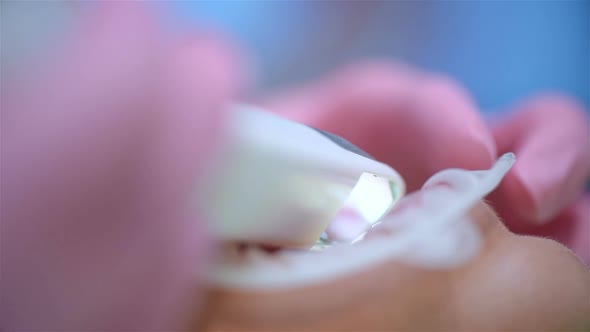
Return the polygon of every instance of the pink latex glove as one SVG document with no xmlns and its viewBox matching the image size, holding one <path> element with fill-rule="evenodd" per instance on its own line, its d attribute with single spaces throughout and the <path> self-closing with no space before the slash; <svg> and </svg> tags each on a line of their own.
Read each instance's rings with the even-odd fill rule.
<svg viewBox="0 0 590 332">
<path fill-rule="evenodd" d="M 210 253 L 210 244 L 202 222 L 191 208 L 196 183 L 215 142 L 222 119 L 221 113 L 236 84 L 236 67 L 231 51 L 216 38 L 204 35 L 174 36 L 157 22 L 145 4 L 126 2 L 105 2 L 85 16 L 85 23 L 75 27 L 76 33 L 61 51 L 28 72 L 28 79 L 20 82 L 2 80 L 2 237 L 1 330 L 134 331 L 177 330 L 186 329 L 187 315 L 194 316 L 201 289 L 199 277 Z"/>
<path fill-rule="evenodd" d="M 491 200 L 511 230 L 517 233 L 541 236 L 554 239 L 568 246 L 590 266 L 590 194 L 583 195 L 584 185 L 590 177 L 590 122 L 582 106 L 564 96 L 548 94 L 531 100 L 517 106 L 512 115 L 495 125 L 493 129 L 499 152 L 512 151 L 518 154 L 519 161 L 508 175 L 506 180 L 492 196 Z"/>
<path fill-rule="evenodd" d="M 514 116 L 502 122 L 492 130 L 485 124 L 470 97 L 457 83 L 440 75 L 423 73 L 408 67 L 380 61 L 368 61 L 347 67 L 319 82 L 280 93 L 264 102 L 267 106 L 286 116 L 340 135 L 397 169 L 407 181 L 409 192 L 418 189 L 429 176 L 441 169 L 452 167 L 471 169 L 486 169 L 499 154 L 510 151 L 517 153 L 518 161 L 493 199 L 494 204 L 513 230 L 548 236 L 560 241 L 571 248 L 588 263 L 590 259 L 588 247 L 589 230 L 588 199 L 579 200 L 585 180 L 589 177 L 590 141 L 588 121 L 580 106 L 564 97 L 550 96 L 539 98 L 516 110 Z M 540 221 L 549 223 L 546 227 L 532 226 Z"/>
<path fill-rule="evenodd" d="M 266 102 L 269 108 L 288 117 L 342 136 L 377 158 L 395 167 L 405 179 L 410 192 L 420 188 L 427 178 L 437 171 L 445 168 L 456 167 L 471 169 L 488 169 L 496 156 L 495 144 L 492 136 L 467 93 L 449 78 L 421 73 L 411 68 L 380 61 L 373 61 L 350 66 L 316 83 L 297 89 L 278 94 Z"/>
</svg>

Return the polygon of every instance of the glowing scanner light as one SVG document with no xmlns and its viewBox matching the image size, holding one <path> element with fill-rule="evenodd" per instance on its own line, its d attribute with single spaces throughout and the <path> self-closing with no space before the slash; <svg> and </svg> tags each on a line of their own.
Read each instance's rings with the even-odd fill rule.
<svg viewBox="0 0 590 332">
<path fill-rule="evenodd" d="M 360 177 L 357 183 L 350 193 L 342 208 L 328 227 L 324 236 L 323 240 L 330 242 L 355 242 L 363 238 L 364 234 L 388 212 L 397 200 L 396 193 L 393 187 L 395 185 L 387 179 L 370 173 L 363 173 Z"/>
</svg>

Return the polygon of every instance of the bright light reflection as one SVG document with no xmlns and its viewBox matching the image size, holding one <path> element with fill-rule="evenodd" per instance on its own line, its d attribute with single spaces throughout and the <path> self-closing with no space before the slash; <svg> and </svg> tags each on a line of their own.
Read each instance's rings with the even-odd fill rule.
<svg viewBox="0 0 590 332">
<path fill-rule="evenodd" d="M 389 210 L 394 202 L 392 188 L 388 179 L 368 173 L 363 173 L 349 195 L 343 206 L 327 229 L 322 239 L 323 243 L 336 242 L 346 242 L 353 243 L 361 239 L 366 232 Z"/>
<path fill-rule="evenodd" d="M 345 203 L 343 208 L 353 208 L 368 222 L 373 224 L 379 220 L 389 209 L 393 202 L 393 197 L 391 187 L 388 179 L 368 173 L 363 173 L 360 177 L 355 187 L 354 187 Z"/>
</svg>

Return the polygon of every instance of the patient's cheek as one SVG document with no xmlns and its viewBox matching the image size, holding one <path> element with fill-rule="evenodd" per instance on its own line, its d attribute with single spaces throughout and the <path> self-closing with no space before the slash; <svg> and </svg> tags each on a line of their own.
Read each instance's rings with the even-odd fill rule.
<svg viewBox="0 0 590 332">
<path fill-rule="evenodd" d="M 514 235 L 506 230 L 491 209 L 482 206 L 472 211 L 474 218 L 487 234 L 486 246 L 478 259 L 455 271 L 453 277 L 456 290 L 450 298 L 449 305 L 458 319 L 458 327 L 465 329 L 492 330 L 577 330 L 590 323 L 587 314 L 590 310 L 590 274 L 587 268 L 566 248 L 556 242 L 547 239 Z"/>
</svg>

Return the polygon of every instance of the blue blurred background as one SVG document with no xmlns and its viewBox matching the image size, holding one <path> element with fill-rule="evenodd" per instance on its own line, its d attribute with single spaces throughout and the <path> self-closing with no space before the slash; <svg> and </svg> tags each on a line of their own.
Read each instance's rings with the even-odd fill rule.
<svg viewBox="0 0 590 332">
<path fill-rule="evenodd" d="M 559 1 L 341 1 L 181 1 L 159 2 L 162 14 L 175 24 L 182 26 L 200 26 L 205 22 L 223 31 L 240 44 L 255 65 L 255 92 L 284 87 L 316 78 L 344 64 L 369 57 L 383 57 L 411 64 L 427 70 L 445 73 L 459 81 L 469 89 L 482 109 L 487 112 L 498 111 L 528 96 L 547 91 L 559 91 L 574 96 L 590 109 L 590 0 Z M 66 29 L 67 23 L 79 7 L 91 6 L 99 2 L 40 1 L 2 2 L 2 68 L 21 61 L 39 48 L 52 43 L 53 37 Z"/>
<path fill-rule="evenodd" d="M 208 21 L 223 29 L 249 50 L 256 63 L 258 89 L 273 88 L 293 84 L 314 78 L 344 63 L 366 57 L 386 57 L 413 64 L 425 69 L 446 73 L 463 83 L 472 93 L 483 110 L 488 112 L 501 109 L 527 96 L 545 91 L 561 91 L 577 97 L 587 108 L 590 104 L 590 1 L 444 1 L 434 2 L 376 1 L 201 1 L 201 2 L 174 2 L 174 12 L 189 22 Z"/>
</svg>

